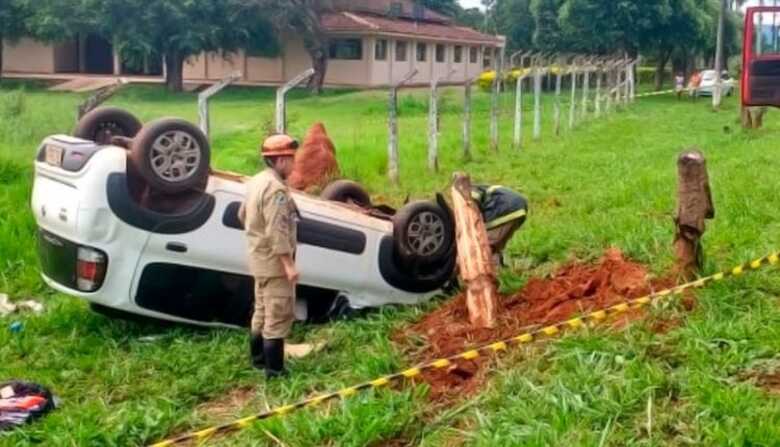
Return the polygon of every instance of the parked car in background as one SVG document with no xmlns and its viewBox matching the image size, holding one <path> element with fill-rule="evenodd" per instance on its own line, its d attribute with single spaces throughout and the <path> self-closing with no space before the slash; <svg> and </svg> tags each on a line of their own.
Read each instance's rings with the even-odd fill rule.
<svg viewBox="0 0 780 447">
<path fill-rule="evenodd" d="M 245 195 L 245 176 L 211 170 L 209 141 L 196 126 L 180 119 L 162 119 L 143 125 L 126 111 L 104 107 L 85 116 L 72 136 L 56 135 L 45 138 L 37 154 L 31 207 L 39 229 L 39 253 L 43 278 L 52 288 L 89 301 L 97 312 L 129 314 L 200 325 L 248 326 L 253 302 L 253 281 L 248 272 L 246 239 L 237 213 Z M 389 207 L 371 205 L 369 195 L 355 182 L 340 180 L 328 186 L 318 198 L 297 191 L 292 194 L 300 213 L 296 261 L 300 274 L 296 313 L 300 319 L 317 319 L 357 309 L 393 304 L 417 304 L 435 295 L 453 276 L 455 265 L 454 223 L 449 207 L 440 195 L 437 200 L 410 202 L 397 212 Z"/>
<path fill-rule="evenodd" d="M 702 79 L 697 91 L 699 96 L 712 96 L 715 90 L 717 73 L 715 70 L 705 70 L 701 72 Z M 727 71 L 724 71 L 721 76 L 722 90 L 722 96 L 731 96 L 735 88 L 736 82 L 733 78 L 730 77 Z"/>
</svg>

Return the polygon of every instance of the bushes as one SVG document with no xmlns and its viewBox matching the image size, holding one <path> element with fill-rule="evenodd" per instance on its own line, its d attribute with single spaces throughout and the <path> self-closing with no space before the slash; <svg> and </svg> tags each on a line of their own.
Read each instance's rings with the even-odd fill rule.
<svg viewBox="0 0 780 447">
<path fill-rule="evenodd" d="M 24 113 L 27 104 L 25 90 L 23 88 L 12 90 L 6 93 L 0 93 L 0 118 L 6 119 L 16 117 Z"/>
<path fill-rule="evenodd" d="M 516 68 L 507 72 L 504 77 L 504 82 L 514 86 L 519 76 L 529 76 L 533 73 L 531 68 Z M 484 72 L 478 77 L 477 82 L 478 86 L 484 91 L 490 91 L 496 76 L 496 72 L 493 70 L 489 70 Z M 566 68 L 558 65 L 553 65 L 549 67 L 552 74 L 555 75 L 566 72 Z"/>
</svg>

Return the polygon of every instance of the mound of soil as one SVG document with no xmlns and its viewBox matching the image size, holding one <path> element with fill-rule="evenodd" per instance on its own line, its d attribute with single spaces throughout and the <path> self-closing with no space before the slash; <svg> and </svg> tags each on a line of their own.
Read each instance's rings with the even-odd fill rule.
<svg viewBox="0 0 780 447">
<path fill-rule="evenodd" d="M 544 279 L 532 278 L 522 290 L 502 300 L 503 310 L 496 329 L 474 329 L 469 324 L 464 294 L 459 296 L 426 316 L 420 321 L 396 335 L 396 341 L 413 349 L 409 344 L 409 340 L 424 338 L 427 349 L 414 360 L 422 362 L 455 355 L 471 347 L 514 336 L 543 325 L 556 323 L 587 312 L 623 302 L 673 285 L 671 280 L 650 280 L 646 267 L 626 259 L 621 251 L 613 248 L 608 250 L 596 265 L 573 263 L 562 267 L 552 277 Z M 479 367 L 488 359 L 481 357 L 472 361 L 462 361 L 448 370 L 437 370 L 426 372 L 424 379 L 431 387 L 431 396 L 434 400 L 467 394 L 478 390 L 484 378 L 486 368 Z M 635 311 L 612 323 L 618 326 L 639 315 Z"/>
<path fill-rule="evenodd" d="M 295 189 L 309 192 L 321 189 L 333 178 L 338 176 L 339 170 L 335 154 L 335 148 L 322 123 L 315 123 L 308 131 L 301 147 L 296 153 L 293 171 L 288 179 L 288 184 Z"/>
</svg>

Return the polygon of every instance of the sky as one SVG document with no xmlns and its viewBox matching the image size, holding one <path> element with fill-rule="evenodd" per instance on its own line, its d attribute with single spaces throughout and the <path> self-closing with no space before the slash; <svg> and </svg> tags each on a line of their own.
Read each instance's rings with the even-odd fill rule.
<svg viewBox="0 0 780 447">
<path fill-rule="evenodd" d="M 481 1 L 479 0 L 459 0 L 459 3 L 465 8 L 478 7 L 482 8 Z"/>
</svg>

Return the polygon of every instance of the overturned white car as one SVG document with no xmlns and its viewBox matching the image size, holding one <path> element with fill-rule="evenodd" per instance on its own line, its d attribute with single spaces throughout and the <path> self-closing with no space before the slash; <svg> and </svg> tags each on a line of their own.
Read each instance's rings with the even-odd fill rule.
<svg viewBox="0 0 780 447">
<path fill-rule="evenodd" d="M 128 113 L 116 108 L 101 108 L 83 117 L 73 136 L 55 135 L 45 139 L 36 158 L 32 207 L 39 229 L 39 250 L 43 279 L 54 289 L 88 300 L 96 310 L 109 313 L 131 314 L 190 324 L 244 326 L 250 322 L 253 296 L 253 280 L 248 274 L 246 240 L 236 213 L 245 195 L 244 176 L 211 170 L 208 139 L 193 125 L 178 119 L 161 119 L 144 126 Z M 392 304 L 414 304 L 430 298 L 452 278 L 455 264 L 454 226 L 451 212 L 440 195 L 436 201 L 411 202 L 396 213 L 388 207 L 372 207 L 365 192 L 355 182 L 337 181 L 316 197 L 300 193 L 292 194 L 300 212 L 296 263 L 300 273 L 296 314 L 301 318 L 317 319 L 355 309 Z"/>
</svg>

